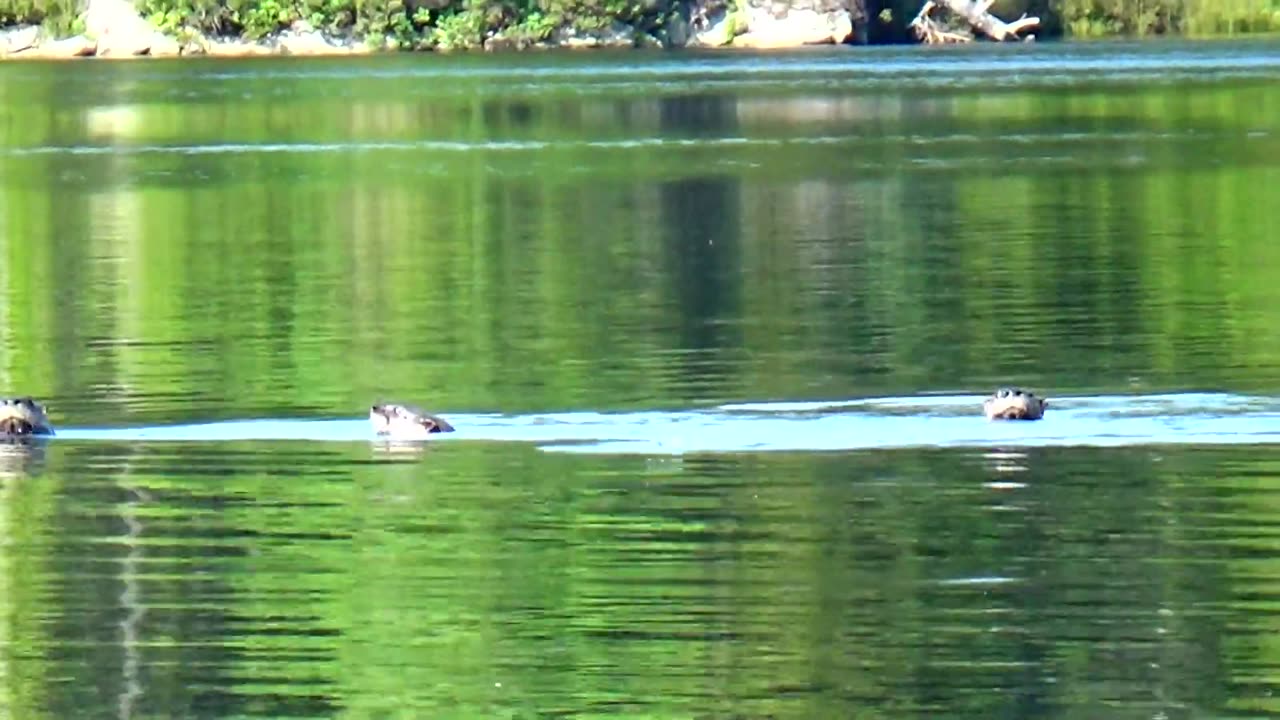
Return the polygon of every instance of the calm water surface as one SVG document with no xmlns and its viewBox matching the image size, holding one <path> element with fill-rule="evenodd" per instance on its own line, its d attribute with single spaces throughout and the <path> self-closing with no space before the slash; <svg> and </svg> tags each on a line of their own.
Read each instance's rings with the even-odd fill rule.
<svg viewBox="0 0 1280 720">
<path fill-rule="evenodd" d="M 1273 526 L 1280 503 L 1280 52 L 1274 44 L 1111 44 L 850 50 L 780 54 L 592 54 L 0 65 L 0 391 L 46 398 L 61 436 L 35 448 L 0 447 L 0 713 L 2 718 L 1192 718 L 1280 716 L 1280 535 Z M 424 403 L 460 426 L 444 443 L 372 443 L 361 416 L 378 397 Z M 1043 423 L 993 426 L 974 414 L 980 395 L 1003 383 L 1025 384 L 1054 398 Z"/>
</svg>

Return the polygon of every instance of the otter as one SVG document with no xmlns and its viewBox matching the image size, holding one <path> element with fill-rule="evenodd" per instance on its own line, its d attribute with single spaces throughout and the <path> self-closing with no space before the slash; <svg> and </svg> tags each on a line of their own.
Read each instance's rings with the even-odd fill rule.
<svg viewBox="0 0 1280 720">
<path fill-rule="evenodd" d="M 431 415 L 414 406 L 389 403 L 371 405 L 369 416 L 377 435 L 412 438 L 435 433 L 454 432 L 454 427 L 442 418 Z M 0 398 L 0 438 L 6 439 L 27 438 L 37 436 L 54 436 L 54 431 L 43 406 L 30 397 Z"/>
<path fill-rule="evenodd" d="M 1047 399 L 1038 398 L 1033 393 L 1017 388 L 1001 388 L 983 402 L 983 412 L 989 420 L 1037 420 L 1042 418 L 1044 411 L 1048 406 Z"/>
<path fill-rule="evenodd" d="M 370 406 L 369 418 L 378 436 L 413 437 L 455 431 L 454 427 L 444 419 L 427 413 L 414 406 L 391 403 L 381 403 Z M 43 406 L 30 397 L 0 398 L 0 437 L 5 439 L 38 436 L 51 436 L 55 434 Z M 983 402 L 983 411 L 989 420 L 1037 420 L 1043 417 L 1049 401 L 1019 388 L 1001 388 Z"/>
<path fill-rule="evenodd" d="M 453 432 L 454 428 L 444 419 L 428 414 L 414 406 L 390 403 L 372 405 L 368 415 L 377 435 L 407 438 L 420 437 L 427 434 L 449 432 Z"/>
<path fill-rule="evenodd" d="M 44 407 L 30 397 L 18 397 L 16 398 L 0 398 L 0 438 L 15 438 L 35 436 L 50 436 L 55 434 L 47 418 Z"/>
</svg>

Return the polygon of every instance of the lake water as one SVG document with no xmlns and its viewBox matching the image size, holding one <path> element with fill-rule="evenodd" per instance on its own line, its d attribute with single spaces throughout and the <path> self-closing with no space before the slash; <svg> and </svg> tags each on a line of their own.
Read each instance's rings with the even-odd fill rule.
<svg viewBox="0 0 1280 720">
<path fill-rule="evenodd" d="M 1158 43 L 842 49 L 773 54 L 622 53 L 0 64 L 0 392 L 47 400 L 59 437 L 32 447 L 0 447 L 0 718 L 49 718 L 1248 718 L 1280 716 L 1280 391 L 1280 45 L 1263 43 Z M 459 429 L 427 444 L 377 442 L 363 417 L 378 398 L 423 404 Z M 980 398 L 1000 384 L 1022 384 L 1052 398 L 1041 423 L 987 424 Z"/>
</svg>

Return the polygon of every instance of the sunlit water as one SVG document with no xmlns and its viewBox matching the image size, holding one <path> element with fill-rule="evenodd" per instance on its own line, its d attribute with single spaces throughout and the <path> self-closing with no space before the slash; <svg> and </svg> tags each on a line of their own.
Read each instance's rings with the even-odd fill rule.
<svg viewBox="0 0 1280 720">
<path fill-rule="evenodd" d="M 1275 44 L 1160 42 L 750 53 L 566 54 L 0 65 L 0 390 L 46 400 L 59 435 L 0 448 L 0 716 L 19 718 L 1082 718 L 1272 717 L 1280 713 L 1280 653 L 1273 659 L 1280 595 L 1275 509 L 1280 501 L 1280 243 L 1280 52 Z M 360 410 L 381 398 L 422 404 L 459 428 L 417 443 L 378 440 Z M 1051 398 L 1041 422 L 986 422 L 981 395 L 1011 383 Z"/>
</svg>

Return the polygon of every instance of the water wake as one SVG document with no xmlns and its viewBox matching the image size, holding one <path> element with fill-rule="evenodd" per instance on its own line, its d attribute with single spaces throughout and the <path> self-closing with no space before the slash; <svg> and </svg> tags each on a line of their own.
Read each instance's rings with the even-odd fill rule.
<svg viewBox="0 0 1280 720">
<path fill-rule="evenodd" d="M 459 431 L 433 437 L 427 442 L 488 441 L 527 442 L 554 452 L 673 455 L 702 452 L 827 451 L 935 446 L 940 447 L 1123 446 L 1157 444 L 1280 444 L 1280 398 L 1211 393 L 1185 394 L 1053 398 L 1045 419 L 1037 422 L 988 422 L 980 413 L 981 396 L 913 396 L 818 402 L 771 402 L 730 404 L 704 410 L 605 413 L 579 412 L 509 415 L 444 413 Z M 58 439 L 145 442 L 184 441 L 290 441 L 365 442 L 377 440 L 365 418 L 321 420 L 267 419 L 113 429 L 63 429 Z"/>
</svg>

